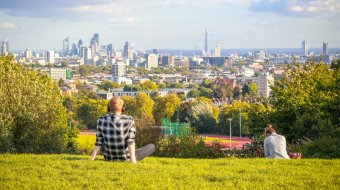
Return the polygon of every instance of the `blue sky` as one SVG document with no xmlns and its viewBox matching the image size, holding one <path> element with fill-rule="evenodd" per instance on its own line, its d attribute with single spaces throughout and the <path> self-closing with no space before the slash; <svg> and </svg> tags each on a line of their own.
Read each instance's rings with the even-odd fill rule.
<svg viewBox="0 0 340 190">
<path fill-rule="evenodd" d="M 62 41 L 66 36 L 70 36 L 70 43 L 77 42 L 80 38 L 87 46 L 94 33 L 99 33 L 101 44 L 112 43 L 115 48 L 122 49 L 125 41 L 130 41 L 134 43 L 137 49 L 150 49 L 154 48 L 163 49 L 193 49 L 198 46 L 201 50 L 204 46 L 204 37 L 206 28 L 208 29 L 209 39 L 209 49 L 219 44 L 223 49 L 244 48 L 301 48 L 301 40 L 307 40 L 310 47 L 321 47 L 323 41 L 328 42 L 330 47 L 340 47 L 340 0 L 99 0 L 95 1 L 83 0 L 60 0 L 56 1 L 36 0 L 0 0 L 0 40 L 9 40 L 11 49 L 57 50 L 62 48 Z"/>
</svg>

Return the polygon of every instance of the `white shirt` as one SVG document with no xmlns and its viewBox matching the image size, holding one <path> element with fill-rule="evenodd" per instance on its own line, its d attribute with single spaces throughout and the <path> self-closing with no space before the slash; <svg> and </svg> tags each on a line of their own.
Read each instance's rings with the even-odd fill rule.
<svg viewBox="0 0 340 190">
<path fill-rule="evenodd" d="M 269 136 L 265 138 L 264 142 L 264 146 L 265 156 L 268 158 L 281 158 L 290 159 L 287 153 L 286 148 L 286 140 L 284 136 L 274 133 Z"/>
</svg>

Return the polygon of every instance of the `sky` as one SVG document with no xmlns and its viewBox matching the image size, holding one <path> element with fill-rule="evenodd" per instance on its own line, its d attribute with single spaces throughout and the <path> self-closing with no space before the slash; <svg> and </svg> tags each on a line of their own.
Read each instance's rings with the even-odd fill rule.
<svg viewBox="0 0 340 190">
<path fill-rule="evenodd" d="M 335 47 L 340 47 L 340 0 L 95 0 L 60 0 L 54 1 L 48 0 L 0 0 L 0 41 L 9 40 L 11 50 L 20 50 L 28 48 L 35 50 L 62 50 L 62 41 L 68 35 L 71 43 L 77 43 L 80 38 L 88 46 L 94 33 L 99 33 L 100 45 L 113 44 L 113 48 L 122 49 L 125 41 L 133 42 L 136 49 L 204 49 L 204 43 L 205 31 L 208 31 L 209 50 L 218 45 L 223 49 L 252 48 L 300 48 L 302 40 L 307 40 L 309 47 L 322 47 L 322 42 L 328 42 L 330 48 Z"/>
</svg>

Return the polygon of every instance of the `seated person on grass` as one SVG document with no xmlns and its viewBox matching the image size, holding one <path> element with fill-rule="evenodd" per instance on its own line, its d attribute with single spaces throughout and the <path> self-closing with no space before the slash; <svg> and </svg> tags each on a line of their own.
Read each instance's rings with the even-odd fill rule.
<svg viewBox="0 0 340 190">
<path fill-rule="evenodd" d="M 287 153 L 286 146 L 286 140 L 284 136 L 277 134 L 275 130 L 272 126 L 273 125 L 268 124 L 265 131 L 266 135 L 266 137 L 264 140 L 264 147 L 265 157 L 270 158 L 275 158 L 290 159 L 290 158 Z"/>
<path fill-rule="evenodd" d="M 155 151 L 155 147 L 152 143 L 145 146 L 135 150 L 135 135 L 136 131 L 134 121 L 132 117 L 127 115 L 122 114 L 123 106 L 124 103 L 122 99 L 118 97 L 113 97 L 109 103 L 109 107 L 111 112 L 101 117 L 97 121 L 96 140 L 91 159 L 94 160 L 96 157 L 102 146 L 102 152 L 105 160 L 110 161 L 130 161 L 135 164 L 137 160 L 141 160 L 150 155 Z"/>
</svg>

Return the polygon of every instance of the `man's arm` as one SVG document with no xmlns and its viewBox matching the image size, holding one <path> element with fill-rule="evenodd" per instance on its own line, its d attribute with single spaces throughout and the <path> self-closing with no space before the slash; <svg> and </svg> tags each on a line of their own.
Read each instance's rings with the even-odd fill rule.
<svg viewBox="0 0 340 190">
<path fill-rule="evenodd" d="M 135 164 L 137 163 L 136 159 L 135 148 L 135 144 L 133 143 L 134 144 L 129 144 L 128 147 L 130 155 L 130 161 Z"/>
<path fill-rule="evenodd" d="M 266 144 L 269 144 L 265 141 L 267 141 L 265 138 L 264 143 L 264 149 L 265 157 L 268 157 L 269 156 L 269 152 L 268 145 Z"/>
<path fill-rule="evenodd" d="M 99 152 L 101 148 L 103 141 L 103 135 L 101 129 L 101 127 L 103 124 L 102 118 L 101 118 L 97 120 L 97 124 L 96 139 L 94 148 L 92 153 L 91 160 L 94 160 Z"/>
<path fill-rule="evenodd" d="M 94 146 L 94 148 L 92 154 L 91 160 L 95 160 L 95 159 L 101 148 L 101 146 Z"/>
</svg>

